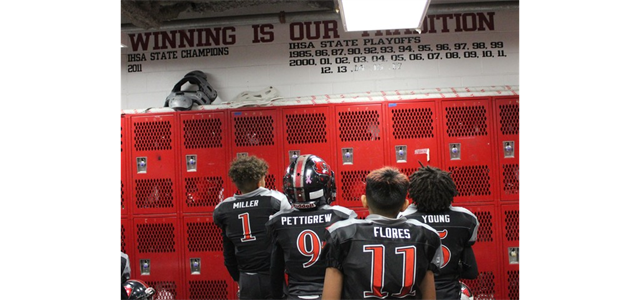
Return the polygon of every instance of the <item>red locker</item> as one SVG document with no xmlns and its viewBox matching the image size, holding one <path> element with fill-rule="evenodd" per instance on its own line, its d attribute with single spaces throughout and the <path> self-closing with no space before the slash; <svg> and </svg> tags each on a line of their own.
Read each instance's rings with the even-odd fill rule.
<svg viewBox="0 0 640 300">
<path fill-rule="evenodd" d="M 444 156 L 444 170 L 450 172 L 459 192 L 458 196 L 453 199 L 456 203 L 464 203 L 490 202 L 498 198 L 496 191 L 493 148 L 493 117 L 489 99 L 470 99 L 468 100 L 450 100 L 442 101 L 443 144 L 442 149 Z"/>
<path fill-rule="evenodd" d="M 183 247 L 178 235 L 181 231 L 179 225 L 178 219 L 174 217 L 153 216 L 155 217 L 134 217 L 133 222 L 135 237 L 134 260 L 131 261 L 131 267 L 136 278 L 144 281 L 151 286 L 155 288 L 156 292 L 154 299 L 158 300 L 165 299 L 185 299 L 185 295 L 182 270 L 183 266 L 181 259 L 181 254 Z"/>
<path fill-rule="evenodd" d="M 361 207 L 361 196 L 365 191 L 365 178 L 370 171 L 384 166 L 384 145 L 385 127 L 382 122 L 384 118 L 381 104 L 352 104 L 348 105 L 335 105 L 336 131 L 336 157 L 337 163 L 333 170 L 336 170 L 337 204 L 347 207 Z"/>
<path fill-rule="evenodd" d="M 409 176 L 420 167 L 419 161 L 423 164 L 443 168 L 441 160 L 441 149 L 438 142 L 439 124 L 435 101 L 425 101 L 395 102 L 385 104 L 387 110 L 386 115 L 385 127 L 389 128 L 386 136 L 388 140 L 386 153 L 388 165 L 395 166 L 405 174 Z"/>
<path fill-rule="evenodd" d="M 333 116 L 330 112 L 330 107 L 326 106 L 294 106 L 294 107 L 282 109 L 283 121 L 283 131 L 284 137 L 283 141 L 284 147 L 283 156 L 284 164 L 282 172 L 282 176 L 284 176 L 284 171 L 290 163 L 294 156 L 304 154 L 313 154 L 325 160 L 335 172 L 336 163 L 333 150 L 335 142 L 334 126 L 328 126 L 333 123 Z"/>
<path fill-rule="evenodd" d="M 495 98 L 495 114 L 499 123 L 496 124 L 498 141 L 496 146 L 498 150 L 498 167 L 499 177 L 500 200 L 519 200 L 519 97 L 510 97 L 508 98 Z"/>
<path fill-rule="evenodd" d="M 177 176 L 176 167 L 176 121 L 175 114 L 170 114 L 155 114 L 135 115 L 131 117 L 131 150 L 130 161 L 133 184 L 133 214 L 177 213 L 176 192 L 176 180 Z"/>
<path fill-rule="evenodd" d="M 350 208 L 353 209 L 356 214 L 358 219 L 365 219 L 369 214 L 369 212 L 367 208 L 361 207 L 359 208 L 355 207 Z"/>
<path fill-rule="evenodd" d="M 237 299 L 237 288 L 234 282 L 224 265 L 223 249 L 222 240 L 221 229 L 214 224 L 212 216 L 208 214 L 206 215 L 193 215 L 184 217 L 183 235 L 183 243 L 185 246 L 185 255 L 184 259 L 187 297 L 185 299 Z"/>
<path fill-rule="evenodd" d="M 130 151 L 129 143 L 127 138 L 129 135 L 129 117 L 121 114 L 121 216 L 124 217 L 130 216 L 130 204 L 131 200 L 130 186 L 131 182 L 130 173 L 129 166 L 130 168 L 129 160 L 131 149 Z"/>
<path fill-rule="evenodd" d="M 134 250 L 133 238 L 134 234 L 132 230 L 132 220 L 128 218 L 121 218 L 121 251 L 129 256 L 130 262 L 131 263 L 135 262 L 133 256 L 135 251 Z M 134 273 L 133 266 L 132 271 L 131 278 L 135 278 Z"/>
<path fill-rule="evenodd" d="M 501 207 L 502 244 L 499 253 L 504 267 L 503 282 L 505 289 L 505 299 L 519 299 L 519 204 L 502 204 Z"/>
<path fill-rule="evenodd" d="M 469 210 L 475 214 L 480 224 L 478 230 L 476 243 L 472 246 L 478 266 L 479 274 L 477 278 L 472 280 L 465 279 L 461 280 L 470 287 L 474 295 L 474 299 L 484 300 L 485 299 L 504 299 L 501 294 L 502 288 L 502 279 L 500 269 L 501 261 L 497 253 L 500 242 L 498 233 L 499 219 L 499 215 L 497 215 L 493 204 L 487 205 L 474 205 L 468 204 L 460 205 L 454 204 L 454 206 L 461 206 Z"/>
<path fill-rule="evenodd" d="M 231 195 L 232 191 L 225 190 L 228 178 L 227 173 L 229 164 L 228 151 L 229 133 L 226 115 L 226 111 L 213 111 L 209 112 L 186 112 L 178 114 L 179 124 L 179 178 L 178 199 L 183 213 L 193 213 L 202 212 L 211 213 L 219 202 L 227 196 Z"/>
<path fill-rule="evenodd" d="M 273 108 L 256 108 L 252 109 L 234 110 L 230 111 L 230 125 L 232 130 L 231 153 L 230 161 L 241 155 L 254 155 L 265 160 L 269 165 L 269 170 L 266 179 L 266 188 L 282 191 L 282 178 L 284 174 L 282 147 L 282 136 L 279 131 L 280 126 L 280 120 L 279 111 Z M 229 187 L 235 193 L 240 193 L 229 179 L 230 184 Z"/>
</svg>

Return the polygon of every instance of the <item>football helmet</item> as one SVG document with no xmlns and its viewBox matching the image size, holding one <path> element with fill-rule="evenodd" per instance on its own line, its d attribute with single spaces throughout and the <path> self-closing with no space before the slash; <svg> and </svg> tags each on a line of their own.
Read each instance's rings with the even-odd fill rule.
<svg viewBox="0 0 640 300">
<path fill-rule="evenodd" d="M 474 297 L 472 292 L 468 286 L 464 283 L 460 281 L 461 289 L 461 300 L 474 300 Z"/>
<path fill-rule="evenodd" d="M 313 209 L 327 204 L 328 205 L 335 200 L 336 191 L 335 182 L 335 176 L 329 165 L 321 158 L 314 155 L 307 154 L 298 156 L 289 166 L 286 171 L 284 178 L 283 190 L 292 206 L 298 209 Z"/>
<path fill-rule="evenodd" d="M 167 97 L 165 101 L 165 107 L 169 107 L 175 110 L 190 110 L 193 105 L 210 105 L 217 97 L 217 93 L 206 80 L 207 76 L 201 71 L 193 71 L 188 73 L 177 83 L 176 83 L 171 92 Z M 182 86 L 187 82 L 198 86 L 198 91 L 181 91 Z"/>
<path fill-rule="evenodd" d="M 124 285 L 124 289 L 126 290 L 128 297 L 127 299 L 144 300 L 152 300 L 152 298 L 155 293 L 155 289 L 146 284 L 145 282 L 140 280 L 130 279 Z"/>
</svg>

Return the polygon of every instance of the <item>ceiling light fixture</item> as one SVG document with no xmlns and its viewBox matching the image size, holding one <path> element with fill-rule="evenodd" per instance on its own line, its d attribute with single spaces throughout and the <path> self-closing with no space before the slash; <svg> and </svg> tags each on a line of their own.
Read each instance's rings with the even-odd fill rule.
<svg viewBox="0 0 640 300">
<path fill-rule="evenodd" d="M 342 0 L 338 0 L 339 8 L 344 29 L 346 32 L 355 31 L 391 30 L 394 29 L 421 29 L 423 21 L 431 0 Z"/>
</svg>

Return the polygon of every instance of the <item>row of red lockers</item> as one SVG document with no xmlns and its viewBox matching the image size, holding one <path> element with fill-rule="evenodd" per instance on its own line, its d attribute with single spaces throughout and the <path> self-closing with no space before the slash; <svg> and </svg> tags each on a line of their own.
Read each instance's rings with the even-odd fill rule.
<svg viewBox="0 0 640 300">
<path fill-rule="evenodd" d="M 121 249 L 131 257 L 133 276 L 145 280 L 159 290 L 156 299 L 234 299 L 237 288 L 224 268 L 220 233 L 211 220 L 213 208 L 220 200 L 236 191 L 226 174 L 230 161 L 238 155 L 258 155 L 270 164 L 270 173 L 267 177 L 267 187 L 281 191 L 283 173 L 292 155 L 312 153 L 324 158 L 336 173 L 337 204 L 356 209 L 362 218 L 367 214 L 360 205 L 364 177 L 369 171 L 387 165 L 395 166 L 409 175 L 420 166 L 418 161 L 450 171 L 461 194 L 454 199 L 456 205 L 464 206 L 475 213 L 481 224 L 475 249 L 480 271 L 478 279 L 466 281 L 480 299 L 519 299 L 518 241 L 519 223 L 519 158 L 518 154 L 519 118 L 519 98 L 503 97 L 410 100 L 406 101 L 251 108 L 242 109 L 123 115 L 121 127 L 122 177 L 122 206 Z"/>
</svg>

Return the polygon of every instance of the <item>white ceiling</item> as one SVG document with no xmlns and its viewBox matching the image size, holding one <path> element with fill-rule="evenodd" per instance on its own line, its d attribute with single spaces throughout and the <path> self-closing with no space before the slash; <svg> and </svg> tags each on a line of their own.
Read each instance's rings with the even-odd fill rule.
<svg viewBox="0 0 640 300">
<path fill-rule="evenodd" d="M 287 18 L 309 14 L 317 16 L 319 21 L 322 17 L 337 17 L 334 0 L 244 0 L 240 1 L 218 0 L 162 1 L 155 0 L 149 1 L 127 0 L 121 0 L 121 27 L 123 31 L 172 28 L 191 27 L 198 25 L 213 25 L 217 22 L 227 22 L 245 20 L 249 22 L 253 18 L 257 18 L 269 15 Z M 432 0 L 428 10 L 428 14 L 440 11 L 496 9 L 495 7 L 518 5 L 518 1 L 502 0 L 495 1 L 481 0 Z M 390 3 L 402 0 L 389 0 Z"/>
</svg>

